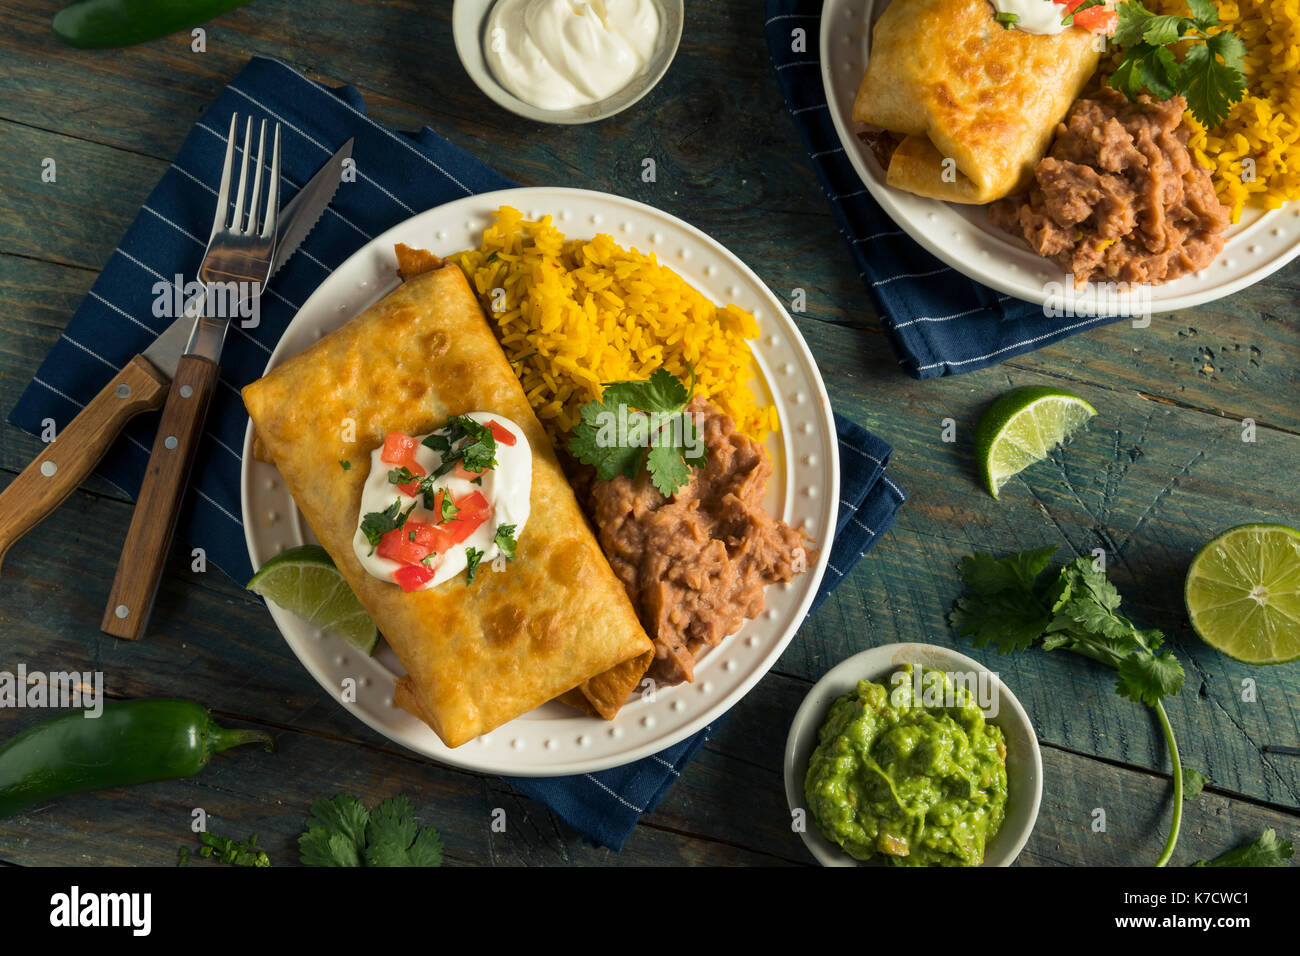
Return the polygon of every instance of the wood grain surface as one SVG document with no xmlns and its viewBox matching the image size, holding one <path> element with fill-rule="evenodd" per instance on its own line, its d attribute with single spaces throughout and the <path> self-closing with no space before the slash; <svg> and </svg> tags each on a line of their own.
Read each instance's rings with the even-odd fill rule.
<svg viewBox="0 0 1300 956">
<path fill-rule="evenodd" d="M 171 863 L 189 838 L 190 810 L 205 807 L 214 831 L 238 838 L 257 831 L 276 865 L 296 862 L 296 840 L 311 801 L 348 791 L 371 803 L 402 790 L 443 834 L 449 864 L 813 864 L 791 827 L 780 775 L 788 722 L 811 683 L 850 653 L 885 642 L 920 641 L 959 646 L 944 617 L 959 591 L 955 562 L 974 549 L 998 552 L 1057 543 L 1061 557 L 1102 547 L 1134 621 L 1163 630 L 1189 673 L 1185 690 L 1167 705 L 1186 762 L 1211 777 L 1205 795 L 1188 805 L 1176 865 L 1215 855 L 1270 826 L 1300 836 L 1300 758 L 1262 753 L 1265 744 L 1300 744 L 1300 664 L 1263 668 L 1234 663 L 1204 646 L 1189 629 L 1180 594 L 1191 555 L 1216 532 L 1248 520 L 1300 524 L 1296 469 L 1300 461 L 1300 262 L 1224 302 L 1156 318 L 1146 330 L 1122 323 L 1071 338 L 984 372 L 919 383 L 899 371 L 771 76 L 757 0 L 689 2 L 680 55 L 659 87 L 632 110 L 591 127 L 552 128 L 520 120 L 482 97 L 457 62 L 450 34 L 450 3 L 317 2 L 310 17 L 289 0 L 257 0 L 207 25 L 207 53 L 193 53 L 184 34 L 126 50 L 89 52 L 58 47 L 47 27 L 57 3 L 0 0 L 7 27 L 0 48 L 0 411 L 9 411 L 201 111 L 253 54 L 274 56 L 326 83 L 357 85 L 375 119 L 404 130 L 428 125 L 522 183 L 606 189 L 662 208 L 705 230 L 737 254 L 783 299 L 805 289 L 809 310 L 795 315 L 840 410 L 895 446 L 891 474 L 912 496 L 895 526 L 801 631 L 772 672 L 732 712 L 655 813 L 645 816 L 620 855 L 595 847 L 497 778 L 445 768 L 399 749 L 358 722 L 326 695 L 287 649 L 260 601 L 218 571 L 195 572 L 180 541 L 165 570 L 148 641 L 120 642 L 97 631 L 132 503 L 95 478 L 8 553 L 0 596 L 0 669 L 103 669 L 111 697 L 177 695 L 195 698 L 229 721 L 273 729 L 280 751 L 223 753 L 195 779 L 70 798 L 0 822 L 0 863 Z M 1111 673 L 1074 655 L 1035 652 L 1007 658 L 961 643 L 960 649 L 995 668 L 1027 709 L 1043 747 L 1046 775 L 1042 810 L 1021 865 L 1148 864 L 1158 855 L 1170 812 L 1169 764 L 1150 712 L 1115 695 Z M 970 441 L 980 414 L 1004 390 L 1033 383 L 1068 386 L 1100 410 L 1089 429 L 991 499 L 979 486 Z M 0 428 L 0 484 L 21 470 L 44 446 L 6 425 Z M 41 715 L 0 709 L 0 740 Z M 58 184 L 41 182 L 42 158 L 58 159 Z M 640 181 L 642 158 L 656 159 L 657 182 Z M 494 808 L 506 810 L 506 832 L 489 827 Z M 1096 808 L 1107 810 L 1107 832 L 1090 828 Z M 943 420 L 957 422 L 957 442 L 942 441 Z M 1255 442 L 1242 441 L 1244 418 L 1256 422 Z"/>
</svg>

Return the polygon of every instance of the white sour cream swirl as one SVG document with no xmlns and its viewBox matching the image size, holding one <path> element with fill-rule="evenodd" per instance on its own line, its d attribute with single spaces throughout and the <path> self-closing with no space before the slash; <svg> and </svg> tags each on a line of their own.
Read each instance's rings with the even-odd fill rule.
<svg viewBox="0 0 1300 956">
<path fill-rule="evenodd" d="M 512 94 L 532 106 L 549 110 L 569 109 L 598 102 L 619 91 L 647 66 L 660 40 L 661 18 L 654 0 L 498 0 L 490 13 L 484 37 L 484 57 L 493 75 Z"/>
<path fill-rule="evenodd" d="M 515 540 L 519 541 L 530 513 L 532 457 L 528 440 L 515 422 L 498 414 L 473 411 L 466 416 L 481 424 L 494 422 L 515 436 L 515 445 L 496 444 L 496 467 L 485 471 L 478 485 L 451 472 L 434 481 L 434 489 L 447 489 L 455 501 L 478 490 L 489 504 L 489 516 L 468 538 L 442 555 L 434 576 L 421 589 L 435 587 L 462 573 L 467 567 L 467 549 L 472 546 L 483 553 L 477 573 L 488 573 L 492 562 L 500 553 L 494 539 L 499 526 L 515 524 Z M 396 466 L 380 459 L 384 449 L 382 444 L 372 451 L 370 471 L 363 489 L 354 539 L 354 553 L 368 574 L 397 586 L 392 575 L 404 564 L 372 553 L 372 546 L 360 526 L 367 514 L 383 511 L 400 499 L 402 512 L 416 504 L 408 519 L 437 525 L 438 517 L 424 508 L 422 498 L 403 494 L 398 486 L 389 482 L 387 473 Z M 420 443 L 414 458 L 431 475 L 442 462 L 443 454 Z M 421 442 L 429 434 L 412 436 Z"/>
</svg>

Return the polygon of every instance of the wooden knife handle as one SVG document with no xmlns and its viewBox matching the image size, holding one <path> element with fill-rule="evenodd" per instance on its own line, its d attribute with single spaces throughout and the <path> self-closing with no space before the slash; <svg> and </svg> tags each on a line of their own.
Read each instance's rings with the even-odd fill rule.
<svg viewBox="0 0 1300 956">
<path fill-rule="evenodd" d="M 14 542 L 41 521 L 74 491 L 102 458 L 127 422 L 136 415 L 161 406 L 167 393 L 168 381 L 147 359 L 137 354 L 76 417 L 57 433 L 56 437 L 0 494 L 0 562 Z"/>
<path fill-rule="evenodd" d="M 185 355 L 180 360 L 163 412 L 145 476 L 120 557 L 100 630 L 120 638 L 136 640 L 144 634 L 173 534 L 195 452 L 200 439 L 219 370 L 217 363 L 197 355 Z"/>
</svg>

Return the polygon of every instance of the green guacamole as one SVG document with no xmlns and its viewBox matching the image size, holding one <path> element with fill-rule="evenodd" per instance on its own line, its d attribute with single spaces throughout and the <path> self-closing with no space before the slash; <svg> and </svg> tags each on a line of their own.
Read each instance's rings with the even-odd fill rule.
<svg viewBox="0 0 1300 956">
<path fill-rule="evenodd" d="M 942 672 L 922 669 L 922 694 L 917 698 L 911 666 L 906 664 L 887 686 L 861 680 L 856 691 L 836 700 L 818 734 L 819 743 L 810 760 L 804 786 L 809 812 L 822 833 L 856 859 L 869 860 L 882 857 L 899 866 L 980 866 L 987 846 L 1003 822 L 1007 797 L 1006 750 L 1002 730 L 986 721 L 978 706 Z M 926 689 L 944 687 L 943 696 Z"/>
</svg>

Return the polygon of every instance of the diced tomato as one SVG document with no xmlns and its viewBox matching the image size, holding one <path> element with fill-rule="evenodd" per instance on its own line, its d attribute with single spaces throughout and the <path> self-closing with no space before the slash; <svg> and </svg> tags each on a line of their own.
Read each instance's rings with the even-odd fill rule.
<svg viewBox="0 0 1300 956">
<path fill-rule="evenodd" d="M 1119 25 L 1119 16 L 1117 12 L 1100 7 L 1094 7 L 1076 14 L 1074 22 L 1079 26 L 1089 30 L 1094 33 L 1102 33 L 1113 36 Z"/>
<path fill-rule="evenodd" d="M 439 530 L 445 530 L 455 544 L 463 543 L 487 519 L 490 509 L 488 501 L 481 493 L 476 491 L 454 501 L 459 510 L 454 518 L 440 526 Z"/>
<path fill-rule="evenodd" d="M 421 523 L 409 519 L 404 526 L 385 533 L 382 537 L 376 552 L 379 557 L 397 561 L 406 564 L 419 564 L 433 549 L 430 545 L 419 540 Z M 422 525 L 427 529 L 433 526 Z"/>
<path fill-rule="evenodd" d="M 402 588 L 404 592 L 411 592 L 420 588 L 434 577 L 436 573 L 436 568 L 420 564 L 406 565 L 393 572 L 393 578 Z"/>
<path fill-rule="evenodd" d="M 387 463 L 400 466 L 405 465 L 414 472 L 415 468 L 410 467 L 415 463 L 414 455 L 419 444 L 416 439 L 403 433 L 394 432 L 386 434 L 384 448 L 381 454 L 381 460 Z M 425 474 L 422 469 L 419 474 Z"/>
<path fill-rule="evenodd" d="M 517 440 L 515 435 L 503 426 L 494 421 L 489 421 L 488 426 L 495 440 L 500 443 L 506 446 L 514 446 Z"/>
<path fill-rule="evenodd" d="M 416 497 L 419 493 L 419 481 L 415 481 L 407 483 L 399 483 L 397 486 L 401 493 L 411 497 Z"/>
<path fill-rule="evenodd" d="M 460 460 L 456 460 L 452 474 L 455 477 L 470 481 L 480 478 L 484 472 L 473 472 L 466 469 Z"/>
<path fill-rule="evenodd" d="M 1074 24 L 1095 33 L 1113 34 L 1118 26 L 1119 18 L 1117 12 L 1102 6 L 1097 6 L 1086 9 L 1074 15 Z M 1072 13 L 1086 0 L 1053 0 L 1066 8 L 1067 13 Z"/>
</svg>

